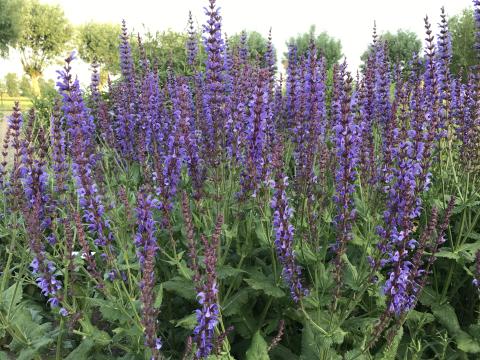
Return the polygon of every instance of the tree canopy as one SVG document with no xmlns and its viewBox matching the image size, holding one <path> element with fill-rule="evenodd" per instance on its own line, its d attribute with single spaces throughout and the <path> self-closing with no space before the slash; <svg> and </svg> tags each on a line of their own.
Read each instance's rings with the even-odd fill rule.
<svg viewBox="0 0 480 360">
<path fill-rule="evenodd" d="M 169 30 L 160 32 L 158 31 L 154 33 L 148 31 L 141 37 L 142 46 L 147 57 L 151 64 L 156 64 L 159 70 L 159 75 L 161 79 L 165 79 L 166 77 L 168 67 L 177 74 L 187 74 L 191 71 L 191 67 L 188 64 L 187 54 L 185 45 L 188 38 L 188 34 Z M 138 51 L 139 43 L 132 37 L 131 43 L 134 55 L 139 61 L 138 57 L 140 52 Z"/>
<path fill-rule="evenodd" d="M 247 41 L 246 41 L 248 52 L 249 60 L 253 61 L 257 59 L 264 59 L 267 51 L 268 45 L 268 39 L 263 36 L 263 35 L 256 31 L 249 31 L 245 30 L 242 32 L 245 32 Z M 230 47 L 232 50 L 238 48 L 241 42 L 242 33 L 237 33 L 228 38 Z"/>
<path fill-rule="evenodd" d="M 16 73 L 7 73 L 5 76 L 5 81 L 6 91 L 9 96 L 14 97 L 19 95 L 20 94 L 19 87 L 19 81 Z"/>
<path fill-rule="evenodd" d="M 422 47 L 422 43 L 417 34 L 411 31 L 399 29 L 396 33 L 387 32 L 379 36 L 378 41 L 385 41 L 388 46 L 388 58 L 391 64 L 395 64 L 403 66 L 411 60 L 414 53 L 418 54 Z M 368 49 L 362 54 L 361 58 L 364 63 L 367 59 L 372 49 L 371 44 Z"/>
<path fill-rule="evenodd" d="M 315 25 L 311 25 L 309 31 L 303 34 L 299 34 L 295 37 L 291 37 L 287 42 L 287 45 L 295 45 L 297 49 L 297 54 L 301 56 L 306 54 L 308 50 L 311 39 L 313 38 L 319 55 L 324 56 L 326 60 L 327 66 L 329 69 L 343 57 L 341 41 L 330 36 L 327 32 L 323 32 L 317 35 Z M 287 58 L 286 52 L 283 57 Z"/>
<path fill-rule="evenodd" d="M 451 17 L 448 24 L 452 39 L 452 56 L 451 69 L 457 75 L 462 68 L 466 72 L 470 67 L 478 64 L 477 56 L 474 45 L 475 43 L 475 34 L 476 28 L 473 10 L 469 9 L 465 9 L 462 13 Z"/>
<path fill-rule="evenodd" d="M 0 57 L 6 57 L 9 53 L 9 47 L 15 47 L 20 36 L 22 19 L 21 19 L 23 3 L 21 0 L 0 0 Z"/>
<path fill-rule="evenodd" d="M 119 60 L 119 39 L 121 32 L 121 26 L 112 24 L 89 22 L 78 27 L 77 31 L 76 42 L 80 58 L 89 63 L 98 62 L 102 68 L 111 73 L 116 74 L 120 71 Z"/>
<path fill-rule="evenodd" d="M 22 27 L 17 47 L 21 55 L 21 61 L 24 71 L 32 79 L 32 89 L 34 94 L 38 94 L 39 90 L 38 85 L 38 79 L 42 74 L 45 68 L 55 57 L 60 55 L 65 50 L 65 46 L 71 38 L 72 34 L 72 28 L 69 22 L 66 18 L 62 9 L 58 6 L 43 4 L 35 0 L 30 0 L 24 4 L 24 10 L 22 13 Z"/>
</svg>

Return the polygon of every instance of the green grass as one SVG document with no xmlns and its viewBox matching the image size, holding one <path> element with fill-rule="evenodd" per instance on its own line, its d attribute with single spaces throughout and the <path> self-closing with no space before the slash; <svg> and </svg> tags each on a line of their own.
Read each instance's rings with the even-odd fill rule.
<svg viewBox="0 0 480 360">
<path fill-rule="evenodd" d="M 31 100 L 29 98 L 20 96 L 16 97 L 12 97 L 5 95 L 0 98 L 0 117 L 2 117 L 10 113 L 11 113 L 13 106 L 15 101 L 19 101 L 21 109 L 25 110 L 26 109 L 30 108 L 32 104 Z"/>
</svg>

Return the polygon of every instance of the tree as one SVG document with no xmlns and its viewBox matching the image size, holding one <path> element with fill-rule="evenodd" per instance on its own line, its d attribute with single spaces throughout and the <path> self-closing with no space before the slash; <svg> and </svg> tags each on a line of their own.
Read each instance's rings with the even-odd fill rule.
<svg viewBox="0 0 480 360">
<path fill-rule="evenodd" d="M 42 4 L 35 0 L 30 0 L 25 5 L 25 11 L 23 11 L 22 28 L 18 43 L 18 48 L 21 55 L 21 61 L 24 71 L 31 79 L 33 95 L 39 95 L 39 90 L 38 80 L 41 76 L 45 68 L 53 59 L 64 51 L 67 43 L 71 38 L 72 33 L 72 29 L 61 8 L 57 6 Z"/>
<path fill-rule="evenodd" d="M 188 38 L 187 33 L 181 33 L 170 30 L 153 33 L 147 32 L 142 38 L 142 45 L 147 58 L 151 64 L 155 63 L 158 68 L 159 75 L 162 80 L 166 79 L 167 72 L 167 68 L 171 68 L 174 73 L 185 75 L 191 73 L 191 68 L 188 64 L 187 54 L 185 45 Z M 138 41 L 136 41 L 135 37 L 132 37 L 131 45 L 133 50 L 132 53 L 136 61 L 138 62 L 140 54 Z M 201 60 L 204 52 L 199 52 L 200 60 Z"/>
<path fill-rule="evenodd" d="M 21 95 L 22 96 L 27 97 L 31 97 L 32 95 L 31 83 L 27 77 L 26 76 L 22 76 L 22 79 L 20 80 L 19 87 Z"/>
<path fill-rule="evenodd" d="M 261 60 L 265 58 L 265 55 L 267 51 L 268 41 L 263 35 L 256 31 L 248 31 L 244 30 L 247 36 L 247 45 L 249 56 L 249 60 L 253 61 L 257 59 L 257 58 Z M 242 33 L 238 33 L 228 38 L 229 44 L 232 49 L 238 48 L 240 45 Z M 275 49 L 273 52 L 275 53 Z"/>
<path fill-rule="evenodd" d="M 23 2 L 20 0 L 0 0 L 0 57 L 7 57 L 9 52 L 9 47 L 14 47 L 16 44 L 19 38 L 21 30 L 21 18 Z"/>
<path fill-rule="evenodd" d="M 464 72 L 472 66 L 477 65 L 478 63 L 475 47 L 475 37 L 476 27 L 473 12 L 471 9 L 465 9 L 461 14 L 453 16 L 449 21 L 449 29 L 451 33 L 452 41 L 452 54 L 451 69 L 455 74 L 459 73 L 462 68 Z"/>
<path fill-rule="evenodd" d="M 414 53 L 418 54 L 422 47 L 422 42 L 414 32 L 407 30 L 398 29 L 396 33 L 387 32 L 379 36 L 378 41 L 385 41 L 388 46 L 388 59 L 391 65 L 396 64 L 402 66 L 404 66 L 411 60 Z M 364 63 L 366 62 L 372 50 L 371 44 L 368 49 L 363 54 L 361 58 Z"/>
<path fill-rule="evenodd" d="M 3 104 L 3 98 L 6 91 L 6 85 L 4 80 L 0 80 L 0 102 L 2 106 Z"/>
<path fill-rule="evenodd" d="M 101 71 L 103 70 L 113 74 L 118 74 L 120 70 L 119 59 L 119 39 L 121 32 L 121 26 L 105 23 L 97 23 L 91 22 L 80 26 L 77 30 L 76 42 L 80 58 L 89 63 L 97 62 L 101 67 Z"/>
<path fill-rule="evenodd" d="M 287 45 L 295 45 L 297 49 L 297 54 L 300 56 L 306 55 L 312 38 L 314 39 L 318 54 L 325 57 L 328 69 L 336 63 L 343 57 L 341 41 L 330 36 L 327 32 L 323 32 L 318 35 L 315 34 L 316 30 L 315 25 L 311 25 L 309 31 L 303 34 L 299 34 L 295 37 L 291 37 L 289 41 L 287 41 Z M 286 52 L 284 55 L 285 59 L 287 58 Z"/>
<path fill-rule="evenodd" d="M 7 94 L 11 97 L 15 97 L 19 95 L 19 85 L 17 75 L 14 73 L 7 73 L 5 77 L 5 82 L 6 90 Z"/>
</svg>

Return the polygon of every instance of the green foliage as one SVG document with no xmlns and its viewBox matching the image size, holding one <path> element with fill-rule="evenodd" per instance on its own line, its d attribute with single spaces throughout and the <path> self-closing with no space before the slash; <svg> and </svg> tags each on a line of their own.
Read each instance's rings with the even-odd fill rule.
<svg viewBox="0 0 480 360">
<path fill-rule="evenodd" d="M 76 42 L 80 57 L 85 61 L 89 63 L 98 62 L 104 70 L 113 74 L 118 74 L 120 70 L 118 45 L 121 28 L 119 25 L 114 25 L 106 23 L 101 23 L 89 22 L 78 27 L 77 31 Z"/>
<path fill-rule="evenodd" d="M 0 0 L 0 57 L 6 57 L 9 53 L 9 47 L 15 47 L 20 36 L 21 30 L 21 17 L 23 4 L 24 4 L 22 0 Z"/>
<path fill-rule="evenodd" d="M 422 43 L 417 34 L 412 31 L 399 29 L 396 33 L 387 32 L 379 36 L 378 41 L 385 41 L 388 46 L 388 58 L 391 65 L 395 64 L 405 66 L 412 57 L 413 54 L 418 54 L 422 47 Z M 369 56 L 372 50 L 371 46 L 361 55 L 361 60 L 365 63 Z"/>
<path fill-rule="evenodd" d="M 5 81 L 6 91 L 8 95 L 12 97 L 19 96 L 20 92 L 19 89 L 19 85 L 17 75 L 14 73 L 7 73 L 5 77 Z"/>
<path fill-rule="evenodd" d="M 53 59 L 61 54 L 66 50 L 66 46 L 72 35 L 72 28 L 65 16 L 62 9 L 58 6 L 43 4 L 35 0 L 29 0 L 25 5 L 22 15 L 22 28 L 18 42 L 18 49 L 21 55 L 21 61 L 24 71 L 32 79 L 32 88 L 33 94 L 38 95 L 40 90 L 39 89 L 38 80 L 45 68 Z"/>
<path fill-rule="evenodd" d="M 27 97 L 31 97 L 32 95 L 32 90 L 31 83 L 28 78 L 27 76 L 22 76 L 22 77 L 19 83 L 19 89 L 22 96 Z"/>
<path fill-rule="evenodd" d="M 296 46 L 299 57 L 300 56 L 306 55 L 311 39 L 314 39 L 318 54 L 325 57 L 328 69 L 336 63 L 343 57 L 341 41 L 330 36 L 327 32 L 323 32 L 317 35 L 315 25 L 312 25 L 307 33 L 299 34 L 295 37 L 291 37 L 287 42 L 287 45 L 292 44 Z M 286 60 L 287 55 L 283 54 Z"/>
<path fill-rule="evenodd" d="M 265 58 L 266 50 L 267 52 L 268 39 L 263 36 L 263 35 L 256 31 L 250 31 L 244 30 L 247 35 L 247 43 L 249 59 L 251 61 L 260 60 L 261 62 Z M 240 45 L 241 33 L 237 33 L 232 36 L 228 38 L 229 45 L 232 50 L 238 49 L 239 45 Z"/>
<path fill-rule="evenodd" d="M 181 75 L 187 75 L 192 74 L 192 69 L 188 62 L 186 47 L 185 47 L 188 37 L 187 33 L 182 33 L 171 30 L 160 32 L 158 31 L 154 33 L 148 31 L 142 36 L 141 41 L 147 57 L 151 64 L 155 64 L 158 68 L 160 78 L 163 82 L 167 76 L 168 69 L 170 69 L 175 73 Z M 137 62 L 139 61 L 138 43 L 133 35 L 131 43 L 133 52 Z M 202 65 L 205 58 L 203 46 L 200 46 L 199 61 Z"/>
<path fill-rule="evenodd" d="M 473 66 L 478 64 L 477 54 L 474 47 L 475 41 L 475 34 L 476 30 L 473 10 L 469 9 L 465 9 L 462 13 L 454 16 L 450 18 L 448 23 L 452 38 L 452 59 L 451 68 L 454 73 L 457 74 L 461 71 L 465 72 Z"/>
<path fill-rule="evenodd" d="M 246 353 L 246 360 L 269 360 L 270 358 L 268 354 L 268 346 L 266 342 L 258 330 L 253 337 L 252 342 L 250 347 Z"/>
</svg>

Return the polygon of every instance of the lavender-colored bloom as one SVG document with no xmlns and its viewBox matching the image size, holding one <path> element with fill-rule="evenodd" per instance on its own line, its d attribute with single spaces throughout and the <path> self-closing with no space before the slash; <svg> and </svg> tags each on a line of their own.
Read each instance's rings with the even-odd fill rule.
<svg viewBox="0 0 480 360">
<path fill-rule="evenodd" d="M 180 133 L 178 138 L 180 153 L 184 162 L 186 163 L 189 175 L 191 179 L 194 191 L 194 197 L 198 199 L 201 194 L 203 183 L 205 179 L 205 172 L 204 163 L 199 154 L 199 141 L 200 135 L 195 125 L 194 110 L 191 91 L 186 81 L 181 80 L 177 84 L 176 95 L 173 102 L 174 108 L 174 116 L 177 124 L 176 127 Z"/>
<path fill-rule="evenodd" d="M 217 298 L 218 293 L 216 267 L 217 265 L 217 250 L 223 222 L 223 218 L 220 216 L 217 221 L 216 227 L 210 242 L 206 236 L 202 236 L 202 240 L 204 248 L 205 275 L 202 282 L 197 278 L 196 288 L 198 301 L 201 307 L 196 312 L 197 324 L 193 332 L 195 341 L 197 345 L 196 358 L 206 358 L 211 354 L 214 348 L 215 329 L 218 323 L 219 311 L 219 307 Z"/>
<path fill-rule="evenodd" d="M 63 105 L 63 110 L 69 132 L 69 140 L 73 143 L 70 149 L 72 158 L 72 172 L 75 182 L 76 190 L 80 205 L 83 211 L 83 217 L 88 226 L 89 230 L 95 237 L 95 244 L 98 246 L 105 246 L 112 241 L 113 235 L 110 229 L 110 223 L 105 217 L 105 211 L 99 194 L 97 185 L 94 179 L 94 172 L 97 160 L 97 157 L 94 151 L 95 145 L 95 128 L 92 117 L 89 112 L 88 108 L 84 105 L 82 94 L 80 90 L 78 80 L 71 83 L 70 67 L 70 63 L 73 59 L 73 54 L 66 60 L 67 64 L 65 70 L 59 73 L 59 81 L 57 84 L 62 95 Z"/>
<path fill-rule="evenodd" d="M 476 254 L 476 259 L 475 276 L 473 281 L 473 285 L 479 290 L 480 293 L 480 249 Z"/>
<path fill-rule="evenodd" d="M 360 138 L 360 127 L 355 122 L 355 118 L 354 111 L 357 106 L 357 93 L 351 94 L 351 85 L 352 79 L 348 73 L 344 79 L 344 66 L 343 66 L 336 74 L 340 94 L 336 99 L 337 103 L 336 106 L 340 109 L 337 117 L 337 121 L 333 128 L 334 132 L 334 139 L 337 165 L 335 173 L 336 189 L 334 197 L 334 201 L 337 206 L 337 214 L 335 218 L 335 222 L 337 230 L 337 239 L 336 243 L 333 247 L 336 253 L 335 266 L 335 276 L 337 284 L 335 297 L 338 298 L 341 284 L 341 270 L 343 263 L 342 257 L 346 251 L 346 247 L 352 236 L 351 231 L 356 212 L 353 201 L 353 197 L 356 187 L 355 183 L 357 178 L 357 168 L 359 160 Z"/>
<path fill-rule="evenodd" d="M 276 58 L 275 51 L 273 47 L 272 38 L 272 29 L 270 28 L 268 36 L 267 45 L 265 55 L 265 64 L 268 69 L 269 73 L 269 86 L 270 84 L 269 90 L 271 94 L 272 91 L 275 83 L 276 63 Z"/>
<path fill-rule="evenodd" d="M 195 65 L 197 57 L 198 51 L 198 43 L 197 34 L 194 27 L 192 15 L 191 11 L 189 11 L 188 28 L 187 33 L 188 31 L 188 39 L 186 44 L 187 52 L 187 57 L 189 65 Z"/>
<path fill-rule="evenodd" d="M 155 185 L 156 194 L 159 200 L 159 204 L 158 207 L 163 210 L 165 217 L 173 207 L 173 201 L 177 193 L 177 188 L 180 181 L 180 178 L 182 166 L 185 156 L 185 150 L 181 145 L 181 131 L 180 124 L 175 123 L 170 130 L 171 131 L 166 140 L 165 156 L 154 152 L 154 170 L 152 174 L 152 179 Z"/>
<path fill-rule="evenodd" d="M 296 111 L 295 110 L 295 105 L 297 102 L 297 96 L 300 95 L 296 93 L 296 89 L 298 66 L 297 62 L 298 60 L 297 53 L 297 49 L 295 45 L 291 44 L 288 47 L 288 63 L 287 67 L 286 90 L 286 98 L 285 107 L 286 125 L 287 129 L 292 129 Z"/>
<path fill-rule="evenodd" d="M 388 59 L 388 46 L 386 42 L 380 42 L 375 45 L 375 53 L 376 57 L 375 62 L 375 102 L 376 118 L 379 120 L 380 124 L 385 124 L 389 121 L 391 116 L 390 89 L 390 65 Z"/>
<path fill-rule="evenodd" d="M 391 269 L 387 280 L 384 286 L 384 290 L 388 300 L 388 311 L 393 314 L 400 315 L 414 307 L 418 286 L 413 281 L 411 255 L 418 246 L 417 241 L 411 237 L 414 229 L 413 220 L 419 217 L 421 203 L 420 194 L 423 189 L 418 186 L 422 173 L 422 158 L 418 156 L 417 151 L 419 144 L 416 130 L 403 127 L 395 132 L 398 137 L 397 146 L 392 149 L 395 167 L 391 169 L 391 175 L 390 182 L 386 184 L 385 191 L 388 197 L 387 209 L 384 214 L 385 227 L 377 229 L 383 240 L 379 245 L 380 251 L 388 257 L 381 260 L 378 266 L 388 265 Z"/>
<path fill-rule="evenodd" d="M 155 223 L 153 219 L 153 210 L 155 207 L 157 201 L 150 196 L 145 195 L 143 191 L 141 191 L 138 198 L 136 211 L 137 221 L 137 231 L 135 237 L 135 245 L 137 248 L 137 254 L 142 270 L 144 269 L 145 261 L 145 256 L 151 247 L 153 247 L 155 252 L 158 248 L 156 243 L 155 234 Z"/>
<path fill-rule="evenodd" d="M 248 56 L 247 34 L 248 33 L 244 30 L 242 30 L 240 37 L 239 51 L 239 55 L 241 62 L 241 63 L 245 64 L 247 62 Z"/>
<path fill-rule="evenodd" d="M 205 13 L 208 17 L 207 23 L 203 25 L 204 31 L 204 44 L 207 56 L 205 67 L 205 81 L 204 106 L 207 118 L 207 122 L 211 128 L 210 132 L 212 136 L 206 144 L 211 155 L 210 161 L 214 163 L 218 161 L 219 151 L 223 150 L 224 142 L 226 139 L 225 135 L 226 121 L 228 117 L 226 113 L 226 84 L 225 61 L 224 57 L 225 51 L 225 46 L 221 30 L 221 17 L 215 0 L 209 0 L 209 6 L 205 9 Z"/>
<path fill-rule="evenodd" d="M 294 227 L 291 222 L 293 215 L 293 210 L 289 205 L 286 190 L 288 184 L 288 180 L 281 171 L 277 172 L 274 188 L 275 191 L 271 201 L 271 207 L 274 211 L 273 216 L 273 227 L 275 234 L 275 240 L 274 242 L 278 258 L 282 266 L 282 276 L 287 285 L 289 286 L 291 295 L 294 302 L 298 302 L 303 297 L 309 293 L 303 286 L 301 280 L 301 268 L 296 262 L 294 250 Z"/>
<path fill-rule="evenodd" d="M 122 21 L 122 29 L 120 49 L 120 63 L 122 77 L 121 81 L 118 85 L 117 92 L 115 95 L 116 135 L 119 149 L 124 156 L 128 158 L 136 159 L 136 155 L 135 150 L 137 147 L 135 143 L 135 127 L 139 113 L 138 104 L 139 91 L 137 88 L 137 80 L 129 40 L 129 36 L 125 21 Z M 146 73 L 146 65 L 141 69 Z"/>
<path fill-rule="evenodd" d="M 60 104 L 56 102 L 50 123 L 51 125 L 51 132 L 50 132 L 52 155 L 52 166 L 54 173 L 54 188 L 56 195 L 61 196 L 67 189 L 67 185 L 66 183 L 67 179 L 68 165 L 66 159 L 67 151 L 65 142 L 64 119 L 60 111 Z"/>
<path fill-rule="evenodd" d="M 11 138 L 10 140 L 10 144 L 13 149 L 13 155 L 12 166 L 9 177 L 3 180 L 6 193 L 11 201 L 10 210 L 15 211 L 21 207 L 23 197 L 23 191 L 21 181 L 23 155 L 22 157 L 23 143 L 20 136 L 22 127 L 24 120 L 18 102 L 15 102 L 12 115 L 8 119 L 8 128 L 7 132 Z M 5 167 L 7 163 L 6 158 L 2 167 Z M 5 172 L 5 169 L 1 170 Z"/>
<path fill-rule="evenodd" d="M 474 11 L 474 15 L 476 26 L 476 38 L 475 47 L 477 51 L 477 57 L 479 57 L 480 59 L 480 0 L 473 0 Z"/>
<path fill-rule="evenodd" d="M 96 110 L 98 107 L 101 97 L 99 89 L 100 83 L 100 74 L 99 70 L 100 66 L 97 62 L 92 63 L 92 68 L 91 81 L 90 88 L 92 100 L 92 108 Z"/>
<path fill-rule="evenodd" d="M 293 137 L 295 144 L 294 156 L 296 165 L 296 176 L 295 180 L 298 191 L 303 193 L 308 198 L 313 196 L 313 188 L 317 180 L 315 172 L 315 157 L 318 151 L 319 145 L 325 141 L 326 122 L 327 121 L 325 96 L 326 92 L 325 83 L 325 62 L 324 58 L 318 58 L 317 51 L 314 41 L 311 39 L 309 50 L 307 56 L 302 64 L 302 75 L 301 80 L 297 81 L 297 98 L 299 103 L 296 110 Z"/>
<path fill-rule="evenodd" d="M 137 217 L 137 230 L 135 238 L 135 245 L 137 248 L 137 256 L 139 260 L 142 277 L 140 284 L 142 308 L 142 324 L 145 329 L 145 344 L 151 350 L 153 359 L 157 359 L 159 355 L 159 351 L 162 345 L 161 339 L 157 337 L 156 330 L 156 325 L 157 311 L 154 307 L 154 296 L 155 274 L 154 270 L 155 262 L 155 256 L 158 248 L 155 236 L 155 222 L 153 218 L 153 210 L 157 202 L 141 190 L 138 198 L 136 211 Z"/>
<path fill-rule="evenodd" d="M 47 302 L 52 308 L 60 306 L 59 292 L 62 288 L 61 282 L 57 279 L 56 270 L 54 263 L 47 259 L 43 241 L 42 216 L 43 218 L 42 210 L 43 212 L 42 196 L 38 182 L 33 187 L 33 203 L 23 209 L 23 213 L 26 221 L 26 227 L 29 235 L 30 243 L 30 248 L 34 257 L 30 265 L 31 270 L 35 278 L 38 287 L 40 288 L 42 295 L 48 298 Z"/>
<path fill-rule="evenodd" d="M 134 102 L 135 101 L 136 89 L 136 85 L 135 72 L 133 60 L 131 52 L 131 47 L 129 41 L 129 37 L 128 30 L 124 19 L 122 22 L 122 32 L 120 38 L 121 42 L 120 47 L 120 62 L 122 75 L 128 85 L 129 97 L 130 95 L 129 101 Z M 131 104 L 128 105 L 133 105 L 133 103 Z"/>
<path fill-rule="evenodd" d="M 246 196 L 250 191 L 254 197 L 257 190 L 267 179 L 268 170 L 266 168 L 266 138 L 267 124 L 271 122 L 269 104 L 269 91 L 268 74 L 266 71 L 262 71 L 259 76 L 258 83 L 255 88 L 249 106 L 248 116 L 246 120 L 245 137 L 245 154 L 243 158 L 243 168 L 241 181 L 242 189 L 242 196 Z"/>
</svg>

